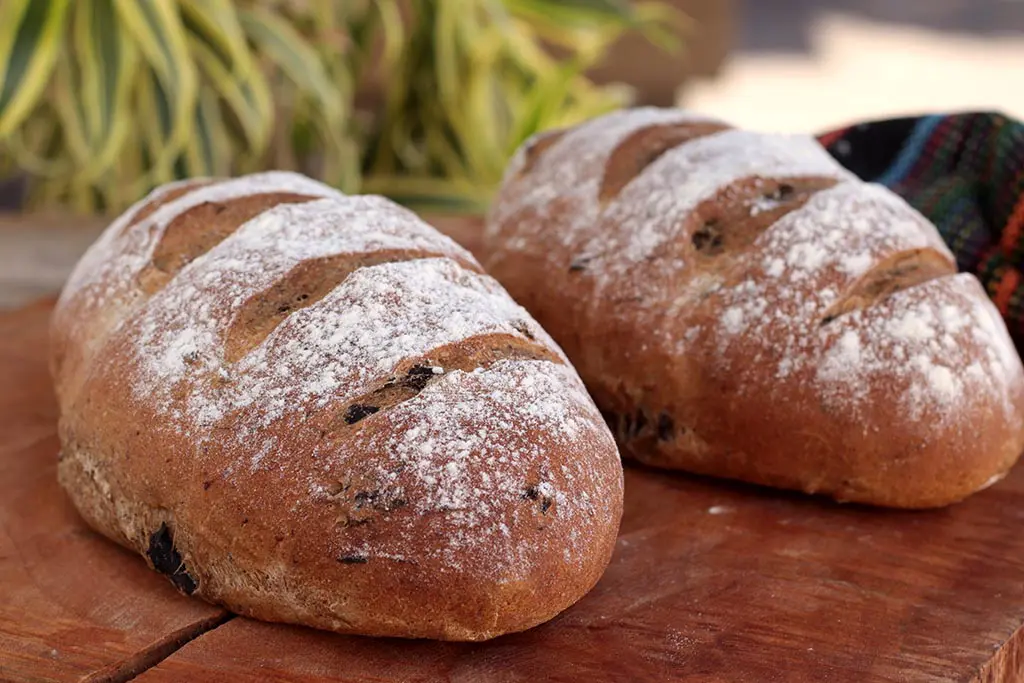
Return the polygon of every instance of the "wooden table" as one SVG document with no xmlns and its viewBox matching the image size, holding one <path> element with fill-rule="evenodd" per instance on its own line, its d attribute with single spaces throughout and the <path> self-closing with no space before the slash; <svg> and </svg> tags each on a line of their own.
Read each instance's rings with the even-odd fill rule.
<svg viewBox="0 0 1024 683">
<path fill-rule="evenodd" d="M 901 513 L 838 505 L 801 496 L 626 466 L 626 512 L 613 562 L 596 589 L 550 624 L 478 645 L 349 637 L 244 619 L 181 595 L 139 559 L 87 530 L 55 482 L 55 410 L 45 366 L 46 326 L 51 305 L 45 302 L 0 315 L 0 680 L 165 681 L 285 680 L 306 681 L 634 681 L 870 683 L 876 681 L 1024 681 L 1024 468 L 964 503 L 941 511 Z M 459 221 L 447 227 L 472 245 L 475 223 Z"/>
</svg>

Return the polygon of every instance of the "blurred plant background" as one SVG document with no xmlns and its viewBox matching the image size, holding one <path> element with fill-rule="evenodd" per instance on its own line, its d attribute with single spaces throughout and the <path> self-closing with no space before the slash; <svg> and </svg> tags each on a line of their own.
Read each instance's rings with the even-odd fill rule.
<svg viewBox="0 0 1024 683">
<path fill-rule="evenodd" d="M 477 211 L 485 206 L 512 152 L 525 139 L 539 130 L 568 125 L 629 103 L 630 91 L 623 86 L 595 84 L 586 74 L 622 35 L 635 32 L 664 50 L 678 50 L 685 27 L 684 15 L 662 3 L 609 0 L 4 0 L 0 6 L 0 177 L 24 182 L 28 207 L 57 205 L 88 213 L 117 213 L 157 184 L 181 177 L 238 174 L 266 168 L 298 169 L 348 191 L 380 192 L 414 207 Z"/>
</svg>

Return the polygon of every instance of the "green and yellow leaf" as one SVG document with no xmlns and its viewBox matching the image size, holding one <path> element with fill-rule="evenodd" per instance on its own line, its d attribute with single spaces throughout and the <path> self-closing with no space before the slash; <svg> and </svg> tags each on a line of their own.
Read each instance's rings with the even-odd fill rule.
<svg viewBox="0 0 1024 683">
<path fill-rule="evenodd" d="M 216 53 L 229 70 L 241 78 L 245 78 L 254 66 L 239 16 L 238 3 L 228 0 L 178 0 L 181 5 L 182 15 L 190 34 L 200 38 Z"/>
<path fill-rule="evenodd" d="M 0 119 L 0 139 L 5 138 L 27 118 L 39 100 L 49 82 L 56 60 L 62 49 L 62 38 L 66 23 L 69 0 L 4 0 L 5 23 L 0 28 Z"/>
<path fill-rule="evenodd" d="M 66 177 L 73 173 L 72 161 L 67 157 L 54 149 L 61 144 L 60 139 L 62 134 L 59 116 L 52 106 L 45 104 L 34 111 L 33 116 L 6 138 L 4 145 L 17 163 L 18 168 L 31 174 L 45 179 Z"/>
<path fill-rule="evenodd" d="M 162 157 L 156 165 L 163 166 L 180 152 L 187 140 L 192 123 L 198 88 L 196 68 L 190 55 L 186 31 L 182 21 L 178 4 L 175 0 L 115 0 L 115 5 L 121 23 L 143 55 L 158 79 L 160 87 L 170 105 L 169 115 L 170 127 L 164 145 L 160 151 Z"/>
<path fill-rule="evenodd" d="M 138 49 L 121 26 L 112 0 L 91 0 L 78 3 L 74 9 L 72 28 L 72 42 L 78 74 L 77 83 L 68 83 L 67 87 L 73 88 L 69 94 L 80 101 L 76 108 L 84 119 L 83 125 L 88 158 L 80 174 L 87 178 L 95 178 L 114 164 L 123 147 L 126 136 L 133 123 L 129 99 L 138 64 Z M 57 97 L 64 98 L 63 87 L 58 87 Z"/>
<path fill-rule="evenodd" d="M 63 53 L 58 60 L 55 72 L 54 105 L 60 120 L 65 145 L 76 167 L 80 169 L 87 169 L 90 163 L 90 155 L 88 126 L 82 102 L 77 95 L 82 91 L 82 80 L 78 72 L 77 65 L 73 63 L 68 53 Z"/>
<path fill-rule="evenodd" d="M 138 118 L 143 165 L 147 171 L 134 181 L 133 193 L 140 197 L 155 186 L 175 179 L 174 165 L 183 148 L 170 140 L 174 129 L 174 115 L 172 107 L 159 75 L 153 69 L 147 69 L 136 82 L 134 103 Z"/>
<path fill-rule="evenodd" d="M 345 104 L 337 87 L 331 80 L 318 53 L 290 24 L 266 9 L 257 7 L 240 12 L 241 23 L 246 34 L 263 54 L 302 92 L 314 101 L 323 111 L 326 119 L 339 125 L 343 125 L 341 118 L 345 112 Z"/>
<path fill-rule="evenodd" d="M 227 175 L 229 170 L 226 163 L 229 154 L 228 143 L 228 134 L 222 118 L 218 101 L 212 89 L 203 89 L 196 112 L 195 129 L 185 153 L 185 162 L 189 177 Z"/>
<path fill-rule="evenodd" d="M 213 50 L 200 40 L 190 37 L 189 42 L 192 54 L 213 89 L 227 104 L 248 144 L 250 152 L 255 155 L 261 155 L 266 149 L 271 136 L 274 119 L 272 103 L 269 88 L 264 75 L 258 70 L 251 71 L 246 79 L 241 79 L 234 75 Z"/>
</svg>

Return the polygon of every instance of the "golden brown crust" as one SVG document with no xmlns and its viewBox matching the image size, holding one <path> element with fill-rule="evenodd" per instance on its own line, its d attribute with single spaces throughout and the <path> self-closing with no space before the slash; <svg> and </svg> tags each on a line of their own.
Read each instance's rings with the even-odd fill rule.
<svg viewBox="0 0 1024 683">
<path fill-rule="evenodd" d="M 54 321 L 55 379 L 61 404 L 61 482 L 87 521 L 110 538 L 141 553 L 183 591 L 251 616 L 361 634 L 477 640 L 531 627 L 556 615 L 593 587 L 610 558 L 621 512 L 621 471 L 612 438 L 572 367 L 544 331 L 485 274 L 466 251 L 379 197 L 342 197 L 309 181 L 273 174 L 206 185 L 168 201 L 126 230 L 117 222 L 86 258 L 64 292 Z M 187 243 L 172 275 L 150 294 L 139 283 L 174 216 L 209 203 L 228 203 L 253 220 L 220 231 L 220 239 Z M 313 199 L 260 212 L 253 207 L 272 191 Z"/>
<path fill-rule="evenodd" d="M 513 162 L 490 215 L 485 239 L 486 267 L 537 319 L 565 349 L 612 426 L 624 453 L 649 464 L 829 495 L 838 499 L 901 507 L 930 507 L 954 502 L 1002 477 L 1024 448 L 1024 372 L 1001 320 L 973 276 L 956 275 L 952 258 L 933 226 L 889 191 L 856 181 L 809 138 L 756 135 L 673 110 L 640 109 L 616 113 L 563 132 L 538 153 L 523 152 Z"/>
</svg>

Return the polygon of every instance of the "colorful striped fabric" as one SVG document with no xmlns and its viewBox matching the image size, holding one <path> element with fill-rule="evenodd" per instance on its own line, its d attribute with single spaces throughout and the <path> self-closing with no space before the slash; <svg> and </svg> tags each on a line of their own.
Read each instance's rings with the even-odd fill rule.
<svg viewBox="0 0 1024 683">
<path fill-rule="evenodd" d="M 967 113 L 961 114 L 894 119 L 866 123 L 819 135 L 819 140 L 837 160 L 865 180 L 881 183 L 891 188 L 934 222 L 957 258 L 959 269 L 977 274 L 1001 312 L 1019 349 L 1024 349 L 1024 137 L 1024 123 L 996 113 Z"/>
</svg>

